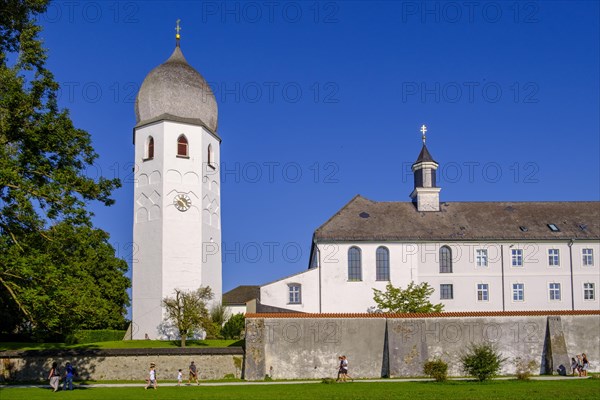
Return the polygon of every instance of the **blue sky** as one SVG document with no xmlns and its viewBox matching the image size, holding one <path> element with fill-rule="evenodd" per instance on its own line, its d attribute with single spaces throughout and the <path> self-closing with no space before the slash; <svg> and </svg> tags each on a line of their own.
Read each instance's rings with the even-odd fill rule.
<svg viewBox="0 0 600 400">
<path fill-rule="evenodd" d="M 122 177 L 124 186 L 115 192 L 116 205 L 106 208 L 93 204 L 97 225 L 111 233 L 111 241 L 120 256 L 131 260 L 133 196 L 132 178 L 134 109 L 135 94 L 148 71 L 166 60 L 173 50 L 175 21 L 181 19 L 181 47 L 187 59 L 213 86 L 219 107 L 219 134 L 222 138 L 222 223 L 224 247 L 223 287 L 225 291 L 242 284 L 262 284 L 307 268 L 312 232 L 357 194 L 379 201 L 407 201 L 413 185 L 410 168 L 421 148 L 419 126 L 428 125 L 428 148 L 440 165 L 438 176 L 442 201 L 553 201 L 600 200 L 599 83 L 599 2 L 581 2 L 419 2 L 245 2 L 79 1 L 52 3 L 41 21 L 51 69 L 62 86 L 61 105 L 70 109 L 76 126 L 89 131 L 100 157 L 87 174 Z"/>
</svg>

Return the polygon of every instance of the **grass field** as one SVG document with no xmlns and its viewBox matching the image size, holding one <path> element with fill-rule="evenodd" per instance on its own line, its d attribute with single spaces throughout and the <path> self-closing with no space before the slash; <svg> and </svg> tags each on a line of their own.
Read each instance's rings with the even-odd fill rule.
<svg viewBox="0 0 600 400">
<path fill-rule="evenodd" d="M 73 391 L 53 393 L 48 389 L 30 388 L 17 389 L 13 388 L 0 389 L 0 399 L 5 400 L 30 400 L 54 398 L 69 399 L 121 399 L 125 400 L 144 399 L 174 399 L 178 400 L 199 399 L 241 399 L 247 400 L 312 399 L 337 399 L 341 400 L 368 399 L 410 399 L 427 400 L 472 399 L 493 400 L 497 399 L 556 400 L 562 399 L 597 400 L 600 394 L 600 379 L 574 380 L 538 381 L 495 381 L 483 383 L 459 381 L 445 383 L 425 382 L 386 382 L 382 383 L 308 384 L 224 386 L 210 387 L 204 386 L 160 387 L 156 390 L 144 390 L 141 386 L 137 388 L 95 388 L 77 389 Z"/>
<path fill-rule="evenodd" d="M 0 342 L 0 351 L 9 350 L 38 350 L 61 349 L 84 349 L 88 348 L 97 349 L 111 349 L 134 348 L 174 348 L 179 347 L 179 341 L 140 340 L 131 340 L 129 341 L 115 341 L 79 344 L 69 345 L 62 343 L 32 343 L 10 342 Z M 242 341 L 232 340 L 188 340 L 185 347 L 219 347 L 242 346 Z"/>
</svg>

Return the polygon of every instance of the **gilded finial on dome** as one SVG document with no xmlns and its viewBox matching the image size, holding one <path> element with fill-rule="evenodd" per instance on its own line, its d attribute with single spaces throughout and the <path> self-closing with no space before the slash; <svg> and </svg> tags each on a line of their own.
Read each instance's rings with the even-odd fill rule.
<svg viewBox="0 0 600 400">
<path fill-rule="evenodd" d="M 180 24 L 180 20 L 179 18 L 176 22 L 176 29 L 175 27 L 176 33 L 176 46 L 179 47 L 180 37 L 180 33 L 179 33 L 181 29 Z"/>
</svg>

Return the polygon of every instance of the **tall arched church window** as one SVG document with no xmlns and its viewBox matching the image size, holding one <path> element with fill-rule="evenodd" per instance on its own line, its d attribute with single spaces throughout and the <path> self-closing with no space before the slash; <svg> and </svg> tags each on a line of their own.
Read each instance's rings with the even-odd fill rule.
<svg viewBox="0 0 600 400">
<path fill-rule="evenodd" d="M 361 253 L 361 250 L 357 247 L 351 247 L 348 252 L 348 281 L 361 281 L 362 279 Z"/>
<path fill-rule="evenodd" d="M 154 155 L 154 140 L 152 136 L 149 136 L 147 140 L 146 152 L 146 156 L 145 159 L 148 160 L 149 160 L 153 159 Z"/>
<path fill-rule="evenodd" d="M 177 140 L 177 156 L 184 157 L 188 157 L 188 150 L 189 152 L 188 145 L 188 141 L 185 135 L 180 135 Z"/>
<path fill-rule="evenodd" d="M 451 249 L 447 246 L 442 246 L 439 251 L 439 257 L 440 273 L 452 273 L 452 254 Z"/>
<path fill-rule="evenodd" d="M 381 281 L 389 281 L 390 277 L 389 256 L 389 250 L 385 247 L 377 247 L 376 254 L 376 280 Z"/>
</svg>

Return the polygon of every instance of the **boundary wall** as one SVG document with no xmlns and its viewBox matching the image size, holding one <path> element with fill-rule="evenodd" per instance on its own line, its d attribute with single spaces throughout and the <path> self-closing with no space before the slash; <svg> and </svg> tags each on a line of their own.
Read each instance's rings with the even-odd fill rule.
<svg viewBox="0 0 600 400">
<path fill-rule="evenodd" d="M 472 344 L 490 342 L 506 358 L 501 373 L 505 375 L 515 374 L 515 359 L 520 358 L 527 362 L 535 360 L 537 374 L 570 374 L 570 359 L 577 354 L 586 353 L 591 364 L 590 372 L 600 372 L 600 310 L 577 311 L 495 312 L 478 312 L 409 314 L 247 314 L 246 319 L 246 345 L 245 380 L 262 380 L 267 375 L 274 379 L 318 379 L 337 376 L 338 356 L 345 355 L 349 358 L 349 375 L 356 378 L 404 377 L 423 376 L 422 367 L 427 360 L 439 358 L 448 363 L 450 376 L 465 375 L 461 368 L 460 358 Z"/>
<path fill-rule="evenodd" d="M 192 360 L 197 364 L 200 379 L 222 379 L 225 375 L 232 374 L 237 377 L 241 377 L 244 353 L 242 347 L 229 347 L 227 348 L 184 348 L 162 349 L 151 348 L 143 349 L 114 349 L 96 350 L 92 349 L 80 350 L 6 351 L 0 353 L 0 381 L 46 381 L 52 362 L 57 361 L 63 373 L 66 362 L 70 362 L 75 368 L 78 374 L 77 379 L 96 380 L 138 380 L 142 383 L 146 379 L 150 363 L 155 362 L 159 385 L 161 380 L 176 380 L 178 369 L 182 369 L 186 382 L 188 374 L 188 366 Z"/>
</svg>

